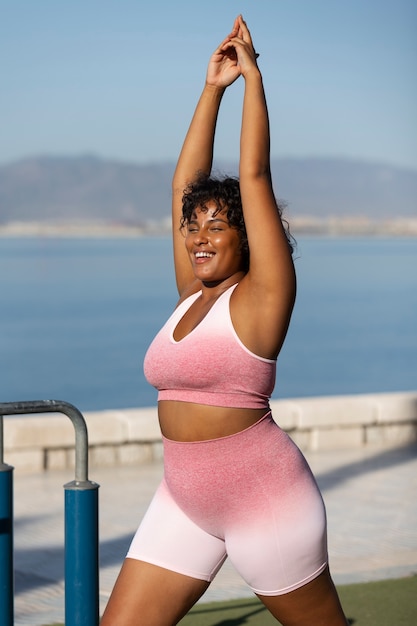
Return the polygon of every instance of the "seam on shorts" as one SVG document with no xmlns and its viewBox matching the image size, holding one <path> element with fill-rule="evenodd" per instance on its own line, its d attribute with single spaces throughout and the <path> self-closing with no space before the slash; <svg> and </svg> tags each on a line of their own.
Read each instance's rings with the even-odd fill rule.
<svg viewBox="0 0 417 626">
<path fill-rule="evenodd" d="M 316 578 L 325 570 L 328 564 L 328 560 L 317 570 L 309 576 L 294 584 L 285 588 L 273 591 L 269 591 L 259 590 L 252 587 L 251 588 L 255 594 L 265 596 L 273 596 L 284 595 L 290 592 L 302 587 Z"/>
</svg>

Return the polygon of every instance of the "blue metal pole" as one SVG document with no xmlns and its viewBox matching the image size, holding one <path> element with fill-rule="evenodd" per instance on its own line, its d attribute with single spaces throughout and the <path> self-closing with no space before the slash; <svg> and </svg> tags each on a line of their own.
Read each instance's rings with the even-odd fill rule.
<svg viewBox="0 0 417 626">
<path fill-rule="evenodd" d="M 3 626 L 13 626 L 14 618 L 14 579 L 13 556 L 13 467 L 0 462 L 0 624 Z"/>
<path fill-rule="evenodd" d="M 86 423 L 80 411 L 73 405 L 67 402 L 52 400 L 42 400 L 8 403 L 0 403 L 0 416 L 44 412 L 62 412 L 71 419 L 75 430 L 75 480 L 65 486 L 65 606 L 66 626 L 98 626 L 99 621 L 98 514 L 98 484 L 88 480 L 88 436 Z M 5 512 L 4 523 L 5 535 L 8 539 L 7 549 L 11 548 L 4 560 L 6 564 L 10 561 L 11 578 L 4 577 L 4 596 L 11 596 L 12 606 L 11 621 L 1 620 L 0 626 L 13 626 L 13 575 L 12 514 L 11 509 Z M 3 432 L 1 419 L 0 424 L 0 470 L 3 465 Z M 10 492 L 10 501 L 12 506 L 11 482 L 5 492 Z M 6 605 L 0 595 L 0 607 Z M 0 534 L 2 517 L 0 514 Z M 5 495 L 4 501 L 8 500 Z"/>
<path fill-rule="evenodd" d="M 99 622 L 99 550 L 98 527 L 98 483 L 88 481 L 73 481 L 64 485 L 65 493 L 65 626 L 97 626 Z"/>
</svg>

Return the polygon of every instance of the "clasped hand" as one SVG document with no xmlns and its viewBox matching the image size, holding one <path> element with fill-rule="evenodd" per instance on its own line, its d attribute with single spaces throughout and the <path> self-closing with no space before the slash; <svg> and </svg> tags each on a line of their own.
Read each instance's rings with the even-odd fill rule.
<svg viewBox="0 0 417 626">
<path fill-rule="evenodd" d="M 209 85 L 225 88 L 230 85 L 241 75 L 245 77 L 250 70 L 257 69 L 256 59 L 258 55 L 256 54 L 248 27 L 240 14 L 235 20 L 232 31 L 222 42 L 214 52 L 210 59 L 207 71 L 206 82 Z"/>
</svg>

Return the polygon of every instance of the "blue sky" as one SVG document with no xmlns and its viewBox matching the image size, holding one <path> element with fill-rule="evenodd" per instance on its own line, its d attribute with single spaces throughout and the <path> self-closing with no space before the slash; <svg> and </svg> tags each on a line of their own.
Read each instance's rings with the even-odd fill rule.
<svg viewBox="0 0 417 626">
<path fill-rule="evenodd" d="M 212 51 L 230 30 L 235 14 L 242 13 L 251 29 L 265 83 L 271 121 L 272 156 L 286 157 L 343 157 L 364 159 L 417 169 L 417 2 L 413 0 L 215 0 L 205 3 L 194 0 L 163 1 L 115 0 L 0 0 L 0 57 L 2 61 L 0 104 L 0 164 L 39 154 L 74 155 L 85 153 L 139 163 L 175 160 L 204 80 L 207 61 Z M 242 95 L 240 80 L 226 93 L 219 121 L 215 155 L 220 159 L 237 159 Z"/>
</svg>

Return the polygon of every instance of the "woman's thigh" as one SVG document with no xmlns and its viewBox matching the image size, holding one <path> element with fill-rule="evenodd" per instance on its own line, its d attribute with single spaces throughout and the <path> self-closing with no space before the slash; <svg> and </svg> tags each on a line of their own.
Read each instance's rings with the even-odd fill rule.
<svg viewBox="0 0 417 626">
<path fill-rule="evenodd" d="M 174 626 L 192 607 L 203 594 L 209 586 L 208 582 L 192 578 L 139 560 L 126 558 L 99 626 Z"/>
<path fill-rule="evenodd" d="M 280 621 L 283 626 L 347 626 L 348 622 L 344 614 L 336 589 L 330 576 L 328 567 L 317 578 L 294 591 L 283 595 L 273 596 L 267 596 L 257 595 L 275 618 Z"/>
</svg>

